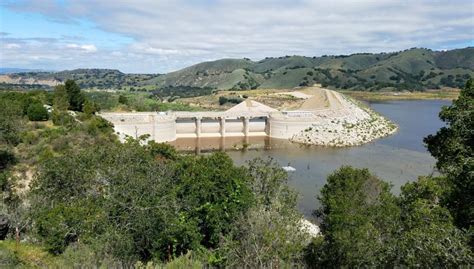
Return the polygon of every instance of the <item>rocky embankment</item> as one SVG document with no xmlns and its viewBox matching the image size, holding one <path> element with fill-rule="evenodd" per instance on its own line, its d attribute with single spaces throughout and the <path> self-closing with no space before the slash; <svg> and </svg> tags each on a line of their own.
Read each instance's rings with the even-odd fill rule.
<svg viewBox="0 0 474 269">
<path fill-rule="evenodd" d="M 397 130 L 397 126 L 377 113 L 359 103 L 341 95 L 337 97 L 344 99 L 342 107 L 335 109 L 330 109 L 315 111 L 314 114 L 318 120 L 309 127 L 294 135 L 290 140 L 294 142 L 311 145 L 315 145 L 337 147 L 355 146 L 370 142 L 372 140 L 393 134 Z"/>
</svg>

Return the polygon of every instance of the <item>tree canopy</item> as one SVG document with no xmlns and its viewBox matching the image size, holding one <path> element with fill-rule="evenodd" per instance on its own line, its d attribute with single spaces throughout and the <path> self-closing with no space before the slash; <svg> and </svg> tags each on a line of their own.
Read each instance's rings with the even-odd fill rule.
<svg viewBox="0 0 474 269">
<path fill-rule="evenodd" d="M 69 105 L 69 109 L 75 111 L 82 111 L 83 109 L 83 104 L 85 100 L 85 98 L 80 88 L 76 83 L 74 80 L 67 80 L 64 85 L 68 98 Z"/>
<path fill-rule="evenodd" d="M 450 211 L 459 227 L 467 229 L 472 229 L 474 222 L 474 114 L 474 83 L 472 78 L 461 91 L 459 98 L 453 101 L 452 105 L 443 108 L 439 115 L 441 119 L 446 123 L 446 127 L 441 128 L 435 135 L 430 135 L 424 140 L 430 153 L 437 159 L 437 167 L 446 176 L 449 183 L 447 186 L 449 190 L 446 194 L 443 201 Z"/>
<path fill-rule="evenodd" d="M 442 179 L 422 178 L 415 182 L 404 185 L 399 198 L 390 193 L 390 186 L 385 182 L 372 175 L 367 169 L 357 169 L 350 167 L 342 167 L 328 177 L 328 182 L 323 188 L 319 197 L 321 208 L 315 212 L 322 220 L 321 226 L 324 236 L 323 240 L 316 241 L 309 247 L 307 260 L 315 267 L 419 267 L 431 268 L 439 266 L 449 268 L 467 266 L 473 263 L 472 251 L 467 243 L 467 234 L 454 225 L 449 211 L 440 205 L 439 198 L 443 193 Z"/>
</svg>

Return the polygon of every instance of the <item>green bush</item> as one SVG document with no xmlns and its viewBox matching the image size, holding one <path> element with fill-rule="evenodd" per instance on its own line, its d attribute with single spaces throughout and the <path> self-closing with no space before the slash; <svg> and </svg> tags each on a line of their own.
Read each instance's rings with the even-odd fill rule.
<svg viewBox="0 0 474 269">
<path fill-rule="evenodd" d="M 11 164 L 14 164 L 16 161 L 16 159 L 14 155 L 10 150 L 6 149 L 0 149 L 0 171 L 6 168 Z"/>
<path fill-rule="evenodd" d="M 100 133 L 113 133 L 113 124 L 112 124 L 106 120 L 101 117 L 95 116 L 93 116 L 86 124 L 87 132 L 92 135 L 96 135 Z"/>
<path fill-rule="evenodd" d="M 75 125 L 76 123 L 74 117 L 67 112 L 65 110 L 64 112 L 60 111 L 53 111 L 52 116 L 52 120 L 55 125 L 60 126 L 64 126 L 71 127 Z"/>
<path fill-rule="evenodd" d="M 122 95 L 120 95 L 118 101 L 121 105 L 122 104 L 126 105 L 128 102 L 128 100 L 126 96 Z"/>
<path fill-rule="evenodd" d="M 43 121 L 48 120 L 48 112 L 46 108 L 40 103 L 38 102 L 34 102 L 36 103 L 33 103 L 28 106 L 27 113 L 28 119 L 31 121 Z"/>
<path fill-rule="evenodd" d="M 157 143 L 154 141 L 150 141 L 147 146 L 151 154 L 156 158 L 163 159 L 176 160 L 178 157 L 178 153 L 174 147 L 168 144 L 164 143 Z"/>
<path fill-rule="evenodd" d="M 220 97 L 219 98 L 219 105 L 225 105 L 223 104 L 227 103 L 228 99 L 226 97 L 222 96 Z"/>
</svg>

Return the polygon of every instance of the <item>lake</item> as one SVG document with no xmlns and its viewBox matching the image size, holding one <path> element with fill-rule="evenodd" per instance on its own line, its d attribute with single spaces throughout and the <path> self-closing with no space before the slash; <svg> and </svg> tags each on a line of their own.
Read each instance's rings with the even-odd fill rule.
<svg viewBox="0 0 474 269">
<path fill-rule="evenodd" d="M 289 184 L 300 193 L 299 208 L 306 216 L 310 217 L 313 210 L 319 206 L 316 196 L 326 181 L 326 176 L 343 165 L 349 165 L 360 168 L 367 168 L 380 178 L 393 184 L 393 192 L 398 194 L 401 186 L 407 182 L 415 180 L 420 176 L 436 173 L 434 166 L 435 160 L 426 150 L 422 141 L 425 136 L 435 133 L 444 124 L 438 119 L 438 114 L 442 106 L 449 105 L 451 101 L 439 100 L 408 100 L 367 103 L 371 108 L 393 121 L 399 126 L 398 132 L 388 137 L 382 138 L 361 146 L 346 148 L 330 148 L 310 146 L 304 146 L 283 140 L 254 137 L 248 138 L 245 142 L 244 138 L 226 138 L 225 140 L 217 138 L 203 139 L 179 139 L 172 144 L 183 150 L 194 151 L 201 153 L 218 149 L 225 150 L 236 164 L 243 164 L 248 160 L 258 157 L 264 158 L 271 157 L 282 166 L 291 165 L 297 170 L 289 173 Z"/>
</svg>

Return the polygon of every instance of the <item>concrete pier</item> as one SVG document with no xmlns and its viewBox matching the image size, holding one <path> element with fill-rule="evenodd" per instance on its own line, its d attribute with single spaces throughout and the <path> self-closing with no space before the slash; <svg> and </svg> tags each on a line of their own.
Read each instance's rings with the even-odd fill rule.
<svg viewBox="0 0 474 269">
<path fill-rule="evenodd" d="M 243 117 L 243 122 L 244 132 L 244 136 L 247 137 L 249 136 L 249 117 Z"/>
<path fill-rule="evenodd" d="M 226 120 L 225 122 L 225 117 L 219 117 L 220 127 L 220 133 L 221 137 L 225 137 L 226 130 L 225 127 Z"/>
<path fill-rule="evenodd" d="M 201 137 L 202 120 L 202 118 L 201 117 L 197 117 L 195 118 L 196 130 L 196 137 Z"/>
</svg>

